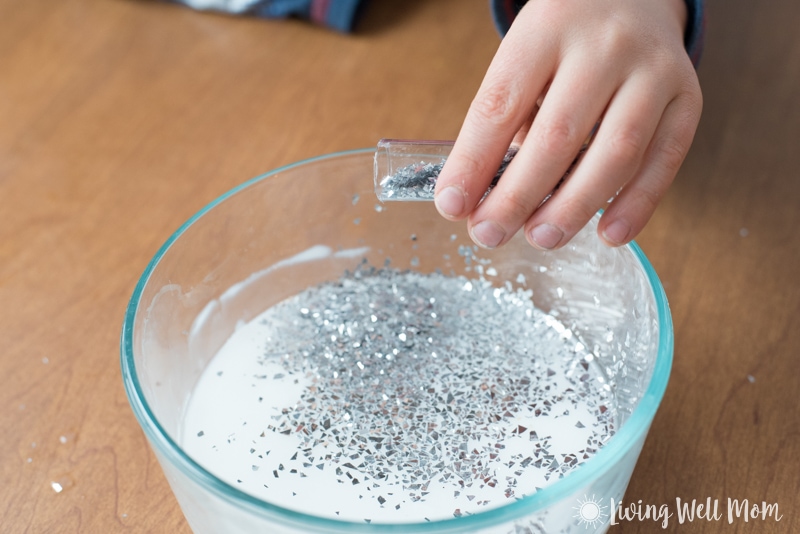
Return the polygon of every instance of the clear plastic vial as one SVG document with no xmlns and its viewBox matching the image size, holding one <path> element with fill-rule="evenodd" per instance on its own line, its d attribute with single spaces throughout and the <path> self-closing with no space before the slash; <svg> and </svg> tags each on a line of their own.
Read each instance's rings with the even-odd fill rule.
<svg viewBox="0 0 800 534">
<path fill-rule="evenodd" d="M 433 201 L 436 181 L 453 146 L 454 141 L 411 140 L 383 139 L 378 142 L 374 163 L 374 180 L 376 196 L 382 201 Z M 487 193 L 495 186 L 517 151 L 517 147 L 511 147 L 507 152 L 494 178 L 488 188 Z"/>
<path fill-rule="evenodd" d="M 433 201 L 436 182 L 455 141 L 381 139 L 378 143 L 374 158 L 374 187 L 379 201 Z M 487 195 L 497 183 L 516 154 L 519 147 L 512 146 L 508 150 L 486 192 Z M 572 172 L 589 145 L 594 134 L 594 129 L 584 143 L 570 166 L 555 188 L 556 190 Z"/>
<path fill-rule="evenodd" d="M 374 161 L 374 181 L 376 196 L 382 201 L 433 201 L 436 179 L 453 146 L 454 141 L 382 139 L 378 143 Z"/>
</svg>

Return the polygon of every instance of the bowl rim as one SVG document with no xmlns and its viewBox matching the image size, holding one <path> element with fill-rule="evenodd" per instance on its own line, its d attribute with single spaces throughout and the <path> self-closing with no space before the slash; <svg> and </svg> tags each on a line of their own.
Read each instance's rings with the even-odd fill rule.
<svg viewBox="0 0 800 534">
<path fill-rule="evenodd" d="M 229 485 L 187 455 L 156 418 L 144 395 L 135 366 L 133 350 L 134 325 L 143 292 L 153 272 L 173 244 L 200 218 L 230 197 L 264 180 L 291 169 L 331 159 L 374 153 L 376 148 L 363 148 L 332 153 L 309 158 L 285 165 L 255 177 L 229 190 L 203 207 L 178 228 L 164 243 L 149 262 L 137 283 L 126 309 L 120 340 L 120 354 L 123 382 L 128 400 L 138 422 L 160 459 L 164 458 L 194 482 L 231 504 L 242 506 L 259 516 L 280 523 L 331 532 L 402 532 L 406 533 L 461 532 L 519 519 L 574 494 L 615 466 L 634 445 L 645 438 L 666 389 L 672 364 L 674 347 L 673 324 L 665 291 L 653 267 L 639 246 L 633 241 L 626 245 L 639 262 L 653 292 L 658 318 L 658 350 L 650 382 L 635 409 L 610 441 L 585 462 L 559 480 L 532 494 L 495 508 L 456 518 L 398 524 L 364 523 L 312 515 L 269 503 Z"/>
</svg>

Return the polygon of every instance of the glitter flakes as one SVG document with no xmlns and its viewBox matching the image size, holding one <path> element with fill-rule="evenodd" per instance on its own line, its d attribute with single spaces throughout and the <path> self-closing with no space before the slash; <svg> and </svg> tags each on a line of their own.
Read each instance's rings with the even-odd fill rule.
<svg viewBox="0 0 800 534">
<path fill-rule="evenodd" d="M 615 413 L 612 395 L 603 385 L 590 353 L 565 327 L 533 306 L 530 290 L 493 287 L 488 281 L 365 266 L 335 281 L 312 287 L 278 304 L 233 334 L 265 338 L 264 352 L 251 363 L 265 370 L 259 373 L 226 373 L 260 378 L 254 403 L 263 415 L 261 422 L 248 419 L 253 433 L 246 436 L 241 426 L 212 433 L 209 422 L 186 435 L 221 448 L 241 446 L 247 461 L 238 472 L 223 473 L 225 479 L 243 481 L 242 488 L 279 505 L 302 509 L 304 502 L 314 503 L 313 513 L 361 521 L 417 521 L 467 515 L 517 499 L 560 478 L 586 460 L 613 435 Z M 269 388 L 287 387 L 292 393 L 270 395 Z M 254 456 L 269 448 L 273 454 Z M 468 258 L 469 247 L 459 253 Z"/>
<path fill-rule="evenodd" d="M 436 162 L 428 161 L 422 161 L 400 168 L 392 175 L 381 178 L 379 183 L 378 196 L 381 201 L 392 200 L 429 200 L 433 199 L 437 179 L 444 165 L 445 157 Z M 487 194 L 496 185 L 517 152 L 517 148 L 511 147 L 504 157 L 488 189 Z"/>
</svg>

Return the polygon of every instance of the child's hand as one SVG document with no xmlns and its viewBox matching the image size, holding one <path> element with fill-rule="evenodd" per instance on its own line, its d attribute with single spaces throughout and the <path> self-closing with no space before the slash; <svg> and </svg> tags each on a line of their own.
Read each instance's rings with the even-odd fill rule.
<svg viewBox="0 0 800 534">
<path fill-rule="evenodd" d="M 455 220 L 467 217 L 472 240 L 485 247 L 501 246 L 524 225 L 526 238 L 535 246 L 547 250 L 565 245 L 611 197 L 617 196 L 602 215 L 598 233 L 609 245 L 624 245 L 641 231 L 675 176 L 691 144 L 701 112 L 702 98 L 695 70 L 685 50 L 683 40 L 686 12 L 685 0 L 530 0 L 517 16 L 500 47 L 469 110 L 457 140 L 437 182 L 436 205 L 444 217 Z M 521 145 L 517 155 L 487 199 L 478 204 L 511 143 Z M 545 204 L 539 204 L 554 189 L 597 122 L 601 121 L 591 145 L 574 171 Z"/>
</svg>

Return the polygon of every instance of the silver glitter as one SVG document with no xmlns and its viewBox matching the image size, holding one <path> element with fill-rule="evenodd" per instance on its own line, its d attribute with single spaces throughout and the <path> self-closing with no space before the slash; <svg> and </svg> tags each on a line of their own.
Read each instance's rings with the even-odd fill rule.
<svg viewBox="0 0 800 534">
<path fill-rule="evenodd" d="M 381 165 L 378 165 L 376 156 L 375 174 L 376 194 L 380 201 L 433 200 L 437 180 L 446 160 L 444 156 L 433 157 L 427 161 L 423 160 L 401 167 L 392 174 L 385 176 L 380 176 Z M 484 195 L 484 199 L 497 184 L 518 152 L 518 147 L 510 147 L 501 162 Z M 542 202 L 546 202 L 572 173 L 587 149 L 596 130 L 596 125 L 565 173 L 550 193 L 546 196 Z M 404 155 L 400 149 L 397 155 L 401 160 Z M 387 157 L 391 159 L 392 148 L 386 148 L 390 153 Z"/>
<path fill-rule="evenodd" d="M 422 161 L 401 168 L 391 175 L 379 179 L 379 200 L 429 200 L 433 199 L 436 182 L 445 162 L 445 157 L 435 163 Z M 516 154 L 518 149 L 512 146 L 507 152 L 487 190 L 487 194 L 497 183 Z"/>
<path fill-rule="evenodd" d="M 533 306 L 530 290 L 495 287 L 485 280 L 364 266 L 336 281 L 314 286 L 276 305 L 257 318 L 268 349 L 256 364 L 281 371 L 256 374 L 265 389 L 294 381 L 299 397 L 283 400 L 281 405 L 265 405 L 259 443 L 247 448 L 264 451 L 276 439 L 293 439 L 291 454 L 284 451 L 247 464 L 249 473 L 226 473 L 227 478 L 254 482 L 243 489 L 282 505 L 324 477 L 334 477 L 338 484 L 360 491 L 350 510 L 339 507 L 326 513 L 362 520 L 399 520 L 441 518 L 443 497 L 452 516 L 467 515 L 522 497 L 558 479 L 588 459 L 614 434 L 615 404 L 592 355 L 568 328 Z M 458 251 L 467 260 L 475 256 L 471 246 Z M 235 446 L 236 436 L 229 432 L 225 446 Z M 282 484 L 265 484 L 278 478 Z"/>
</svg>

